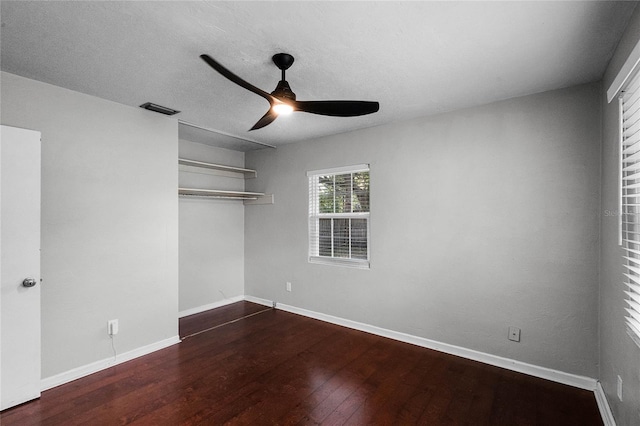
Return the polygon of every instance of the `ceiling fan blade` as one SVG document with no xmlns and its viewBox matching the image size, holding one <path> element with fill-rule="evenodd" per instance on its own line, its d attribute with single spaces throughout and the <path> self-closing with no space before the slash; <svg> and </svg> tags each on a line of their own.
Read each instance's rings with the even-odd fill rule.
<svg viewBox="0 0 640 426">
<path fill-rule="evenodd" d="M 271 107 L 268 111 L 250 130 L 256 130 L 264 127 L 271 123 L 277 118 L 278 114 L 274 112 L 272 108 Z"/>
<path fill-rule="evenodd" d="M 346 117 L 359 116 L 374 113 L 379 110 L 379 102 L 363 101 L 333 100 L 335 101 L 295 101 L 294 106 L 295 110 L 300 111 L 317 114 L 331 116 Z"/>
<path fill-rule="evenodd" d="M 274 102 L 275 98 L 270 94 L 254 86 L 236 75 L 227 69 L 208 55 L 203 53 L 200 57 L 202 59 L 209 65 L 218 72 L 231 81 L 248 90 L 266 99 L 270 104 Z"/>
</svg>

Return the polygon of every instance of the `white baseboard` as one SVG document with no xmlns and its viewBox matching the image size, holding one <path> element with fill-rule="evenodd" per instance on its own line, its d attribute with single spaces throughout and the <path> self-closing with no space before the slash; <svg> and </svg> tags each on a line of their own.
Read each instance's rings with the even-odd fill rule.
<svg viewBox="0 0 640 426">
<path fill-rule="evenodd" d="M 284 304 L 277 303 L 276 308 L 289 312 L 339 325 L 423 347 L 454 355 L 537 377 L 595 392 L 597 379 L 564 372 L 482 352 L 403 333 L 317 312 Z M 269 306 L 273 306 L 271 301 L 245 295 L 245 300 Z"/>
<path fill-rule="evenodd" d="M 269 300 L 256 297 L 247 295 L 245 295 L 243 299 L 243 300 L 247 301 L 266 306 L 270 307 L 274 306 L 272 301 Z"/>
<path fill-rule="evenodd" d="M 605 393 L 602 387 L 600 382 L 598 382 L 595 391 L 594 390 L 596 400 L 603 422 L 605 426 L 617 426 L 611 410 Z"/>
<path fill-rule="evenodd" d="M 179 319 L 187 316 L 197 314 L 209 310 L 224 306 L 230 304 L 245 300 L 244 296 L 237 296 L 229 298 L 220 301 L 181 311 L 179 313 Z"/>
<path fill-rule="evenodd" d="M 141 347 L 125 353 L 119 354 L 114 358 L 112 357 L 98 361 L 79 367 L 70 370 L 56 375 L 45 378 L 41 380 L 41 392 L 97 372 L 113 366 L 151 353 L 170 346 L 180 342 L 179 336 L 175 336 L 170 338 Z"/>
</svg>

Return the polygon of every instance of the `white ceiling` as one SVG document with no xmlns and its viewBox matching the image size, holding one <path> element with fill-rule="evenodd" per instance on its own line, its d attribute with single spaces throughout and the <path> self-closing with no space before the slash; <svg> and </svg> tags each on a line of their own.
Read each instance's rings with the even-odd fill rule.
<svg viewBox="0 0 640 426">
<path fill-rule="evenodd" d="M 180 110 L 179 119 L 236 136 L 274 145 L 318 137 L 599 80 L 602 76 L 636 3 L 579 1 L 563 2 L 281 2 L 145 1 L 17 2 L 1 1 L 1 68 L 5 71 L 136 107 L 148 101 Z M 257 131 L 246 131 L 268 110 L 268 102 L 228 81 L 205 64 L 198 55 L 206 53 L 249 82 L 271 93 L 281 75 L 270 59 L 277 52 L 291 53 L 296 60 L 286 77 L 299 100 L 347 99 L 380 101 L 380 112 L 350 119 L 301 113 L 279 118 L 272 124 Z M 203 141 L 244 150 L 261 147 L 226 136 L 219 139 L 203 131 Z"/>
</svg>

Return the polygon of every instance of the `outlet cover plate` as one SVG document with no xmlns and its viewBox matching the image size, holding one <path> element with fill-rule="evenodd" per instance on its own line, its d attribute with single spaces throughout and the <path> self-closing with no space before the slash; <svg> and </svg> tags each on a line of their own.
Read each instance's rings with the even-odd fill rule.
<svg viewBox="0 0 640 426">
<path fill-rule="evenodd" d="M 509 330 L 508 339 L 515 342 L 520 342 L 521 331 L 519 328 L 515 327 L 509 327 Z"/>
<path fill-rule="evenodd" d="M 116 319 L 114 320 L 109 320 L 108 323 L 108 333 L 110 336 L 115 335 L 117 335 L 119 330 L 118 329 L 118 320 Z"/>
</svg>

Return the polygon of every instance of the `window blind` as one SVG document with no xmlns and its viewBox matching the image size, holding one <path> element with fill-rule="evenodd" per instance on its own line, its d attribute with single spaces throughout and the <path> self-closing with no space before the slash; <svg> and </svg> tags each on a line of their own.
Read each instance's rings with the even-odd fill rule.
<svg viewBox="0 0 640 426">
<path fill-rule="evenodd" d="M 316 263 L 328 263 L 365 268 L 369 268 L 369 169 L 368 165 L 353 166 L 307 172 L 309 180 L 309 261 Z"/>
<path fill-rule="evenodd" d="M 625 312 L 625 318 L 630 336 L 640 345 L 640 72 L 627 84 L 620 97 L 620 104 L 621 144 L 620 148 L 621 166 L 621 213 L 620 218 L 622 247 L 624 251 L 624 276 Z"/>
</svg>

